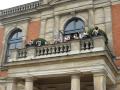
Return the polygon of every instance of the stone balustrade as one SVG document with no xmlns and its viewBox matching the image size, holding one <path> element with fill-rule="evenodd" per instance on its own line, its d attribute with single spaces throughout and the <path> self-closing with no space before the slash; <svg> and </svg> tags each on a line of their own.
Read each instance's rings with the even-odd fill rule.
<svg viewBox="0 0 120 90">
<path fill-rule="evenodd" d="M 20 58 L 25 58 L 27 54 L 27 49 L 23 48 L 25 49 L 19 49 L 18 52 L 17 57 Z"/>
<path fill-rule="evenodd" d="M 10 60 L 8 60 L 8 62 L 17 61 L 29 60 L 34 59 L 46 58 L 51 57 L 62 56 L 60 57 L 67 55 L 69 55 L 78 54 L 91 52 L 102 51 L 106 50 L 106 46 L 105 42 L 104 37 L 100 36 L 101 37 L 96 37 L 89 39 L 78 40 L 74 40 L 62 43 L 57 44 L 47 45 L 39 47 L 31 47 L 17 50 L 13 50 L 12 53 L 14 53 L 10 55 L 12 55 Z"/>
<path fill-rule="evenodd" d="M 11 8 L 3 10 L 0 11 L 0 16 L 13 14 L 25 11 L 32 9 L 34 9 L 38 7 L 42 4 L 42 0 L 41 1 L 37 1 L 26 4 L 18 6 Z"/>
<path fill-rule="evenodd" d="M 80 41 L 81 43 L 80 42 L 81 46 L 80 44 L 81 48 L 80 46 L 81 50 L 84 50 L 94 48 L 94 46 L 93 39 L 84 39 Z"/>
<path fill-rule="evenodd" d="M 38 56 L 45 55 L 52 54 L 65 53 L 70 51 L 71 49 L 70 43 L 61 43 L 63 44 L 50 45 L 41 47 L 37 47 L 36 50 L 35 55 Z"/>
</svg>

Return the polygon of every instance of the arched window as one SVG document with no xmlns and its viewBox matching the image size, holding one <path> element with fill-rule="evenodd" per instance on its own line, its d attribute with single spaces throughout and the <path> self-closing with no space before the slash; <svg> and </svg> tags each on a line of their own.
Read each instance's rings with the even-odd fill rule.
<svg viewBox="0 0 120 90">
<path fill-rule="evenodd" d="M 65 35 L 70 34 L 78 33 L 79 31 L 79 33 L 84 31 L 85 26 L 83 20 L 79 18 L 75 17 L 69 20 L 68 21 L 65 26 L 64 31 L 64 33 Z"/>
<path fill-rule="evenodd" d="M 18 49 L 22 48 L 22 30 L 18 28 L 17 28 L 13 31 L 15 32 L 12 32 L 8 39 L 7 46 L 7 57 L 10 58 L 11 52 L 10 51 L 14 49 Z"/>
</svg>

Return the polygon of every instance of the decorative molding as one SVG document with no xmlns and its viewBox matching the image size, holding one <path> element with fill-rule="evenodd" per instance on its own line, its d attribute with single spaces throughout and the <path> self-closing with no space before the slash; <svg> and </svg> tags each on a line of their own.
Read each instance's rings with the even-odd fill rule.
<svg viewBox="0 0 120 90">
<path fill-rule="evenodd" d="M 64 76 L 68 75 L 77 74 L 75 73 L 80 74 L 80 73 L 84 74 L 88 74 L 88 73 L 92 74 L 92 71 L 96 70 L 97 71 L 105 70 L 107 72 L 105 69 L 104 65 L 99 64 L 101 65 L 87 66 L 82 67 L 78 66 L 80 67 L 76 67 L 62 68 L 57 68 L 53 70 L 38 70 L 40 71 L 36 70 L 30 71 L 29 70 L 24 72 L 16 72 L 8 73 L 9 77 L 30 77 L 28 76 L 34 77 L 38 76 L 43 77 L 58 76 L 58 75 L 62 76 L 66 75 Z"/>
<path fill-rule="evenodd" d="M 5 25 L 14 23 L 22 21 L 27 21 L 31 19 L 30 17 L 25 17 L 27 18 L 22 18 L 11 20 L 6 21 L 2 21 L 2 24 Z"/>
<path fill-rule="evenodd" d="M 68 1 L 72 1 L 70 0 L 52 0 L 48 3 L 51 5 L 53 5 L 63 3 Z"/>
<path fill-rule="evenodd" d="M 18 6 L 11 8 L 3 10 L 0 11 L 0 16 L 9 15 L 16 13 L 17 13 L 25 11 L 32 9 L 34 9 L 38 7 L 42 4 L 42 0 L 40 3 L 40 1 L 36 1 L 34 2 L 33 2 L 26 4 Z"/>
<path fill-rule="evenodd" d="M 37 1 L 30 3 L 22 5 L 7 9 L 3 10 L 0 11 L 0 18 L 1 20 L 5 18 L 8 18 L 16 16 L 25 14 L 33 12 L 37 12 L 38 10 L 41 11 L 44 9 L 47 9 L 45 10 L 52 8 L 54 8 L 54 5 L 61 4 L 65 2 L 71 1 L 72 3 L 72 0 L 52 0 L 47 4 L 43 4 L 43 0 L 38 0 L 40 1 Z M 79 8 L 77 7 L 73 7 L 74 10 L 77 11 L 90 8 L 96 8 L 100 7 L 109 6 L 111 3 L 105 0 L 101 1 L 101 0 L 98 2 L 99 1 L 95 1 L 93 2 L 92 0 L 90 1 L 86 0 L 83 6 L 80 2 L 81 6 L 80 4 Z M 63 10 L 61 11 L 55 11 L 55 14 L 65 13 L 67 11 L 68 13 L 68 10 Z M 71 12 L 70 9 L 69 11 Z M 77 2 L 76 0 L 75 2 Z M 73 1 L 74 3 L 74 0 Z"/>
<path fill-rule="evenodd" d="M 111 0 L 112 4 L 112 5 L 119 4 L 120 4 L 120 0 Z"/>
</svg>

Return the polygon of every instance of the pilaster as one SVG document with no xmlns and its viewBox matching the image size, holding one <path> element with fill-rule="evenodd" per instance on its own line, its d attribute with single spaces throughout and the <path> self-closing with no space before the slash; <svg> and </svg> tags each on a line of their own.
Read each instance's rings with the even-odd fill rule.
<svg viewBox="0 0 120 90">
<path fill-rule="evenodd" d="M 93 9 L 89 9 L 88 13 L 89 11 L 89 22 L 88 25 L 89 23 L 89 28 L 95 27 L 94 26 L 94 13 Z"/>
<path fill-rule="evenodd" d="M 44 20 L 41 20 L 41 24 L 40 35 L 41 38 L 45 38 L 45 36 L 46 24 L 47 20 L 46 19 L 42 19 Z"/>
<path fill-rule="evenodd" d="M 60 24 L 59 26 L 60 20 L 60 16 L 56 15 L 55 18 L 55 31 L 58 31 L 59 29 L 59 28 Z"/>
</svg>

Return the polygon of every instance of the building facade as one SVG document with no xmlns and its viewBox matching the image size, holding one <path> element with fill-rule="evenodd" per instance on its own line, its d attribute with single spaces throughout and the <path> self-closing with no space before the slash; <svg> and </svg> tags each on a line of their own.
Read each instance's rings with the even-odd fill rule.
<svg viewBox="0 0 120 90">
<path fill-rule="evenodd" d="M 120 5 L 120 0 L 40 0 L 22 5 L 3 10 L 0 11 L 0 62 L 1 66 L 0 73 L 0 90 L 62 90 L 109 90 L 120 90 L 120 44 L 119 38 L 120 38 L 119 32 L 120 26 L 119 22 L 120 18 L 120 11 L 119 13 Z M 96 26 L 99 28 L 95 30 L 102 30 L 103 33 L 93 35 Z"/>
</svg>

